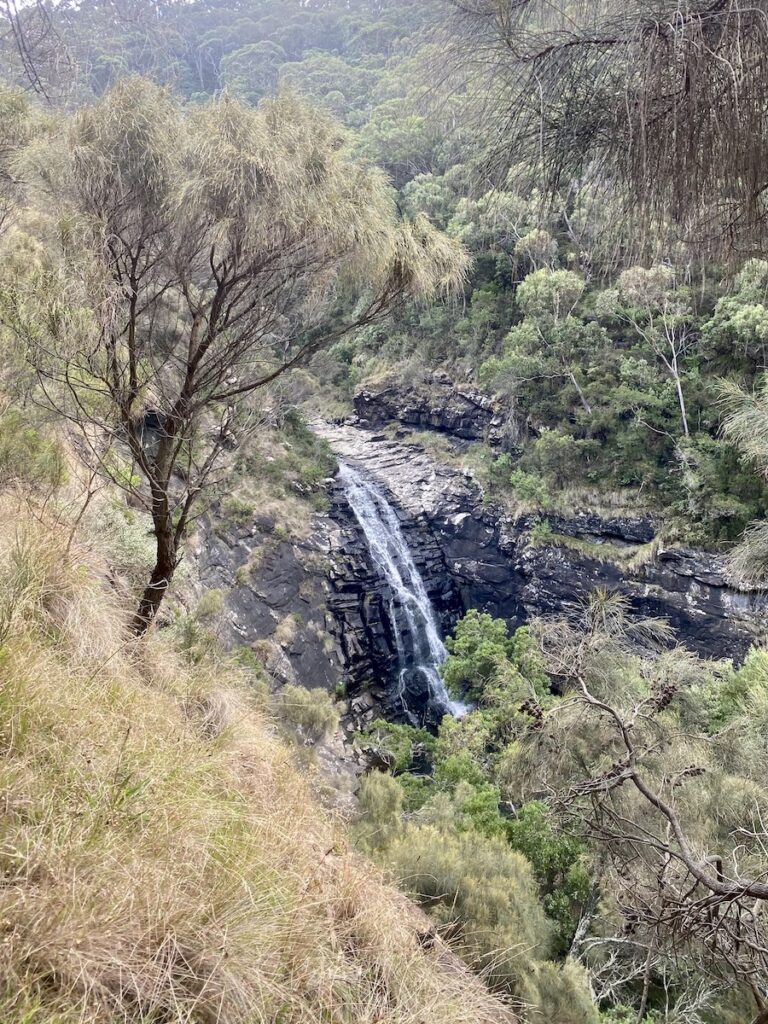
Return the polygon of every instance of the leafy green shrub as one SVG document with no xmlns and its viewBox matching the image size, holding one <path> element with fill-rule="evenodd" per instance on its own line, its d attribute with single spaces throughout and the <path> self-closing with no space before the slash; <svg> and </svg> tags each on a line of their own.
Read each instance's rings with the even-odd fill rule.
<svg viewBox="0 0 768 1024">
<path fill-rule="evenodd" d="M 452 636 L 445 642 L 450 655 L 442 669 L 447 686 L 455 693 L 466 693 L 472 701 L 482 701 L 487 692 L 491 702 L 498 703 L 504 694 L 514 696 L 510 682 L 516 674 L 540 698 L 546 697 L 550 682 L 544 668 L 540 653 L 527 628 L 518 629 L 510 638 L 506 622 L 501 619 L 494 619 L 490 614 L 471 609 L 458 623 Z"/>
<path fill-rule="evenodd" d="M 531 528 L 529 532 L 529 540 L 535 546 L 545 546 L 551 543 L 554 536 L 554 532 L 550 524 L 547 520 L 538 520 Z"/>
<path fill-rule="evenodd" d="M 192 613 L 178 613 L 173 624 L 173 631 L 178 649 L 190 664 L 197 665 L 209 658 L 215 658 L 219 653 L 219 641 L 215 628 L 216 622 L 222 614 L 224 609 L 225 591 L 213 588 L 204 592 Z"/>
<path fill-rule="evenodd" d="M 486 782 L 472 783 L 461 779 L 450 792 L 434 792 L 431 800 L 423 806 L 419 815 L 419 821 L 430 823 L 458 832 L 474 831 L 489 837 L 506 837 L 508 823 L 499 811 L 500 793 L 498 786 Z"/>
<path fill-rule="evenodd" d="M 446 645 L 450 655 L 443 667 L 444 680 L 455 694 L 467 687 L 471 687 L 470 695 L 474 699 L 478 698 L 484 687 L 495 675 L 501 662 L 508 658 L 509 636 L 506 624 L 503 619 L 494 619 L 490 614 L 472 608 L 457 624 L 453 636 L 447 639 Z"/>
<path fill-rule="evenodd" d="M 225 499 L 222 505 L 222 513 L 225 519 L 232 522 L 237 525 L 246 525 L 252 521 L 255 513 L 254 507 L 249 503 L 235 496 L 232 496 Z"/>
<path fill-rule="evenodd" d="M 266 711 L 271 709 L 270 695 L 271 697 L 270 681 L 266 669 L 262 660 L 254 650 L 246 646 L 238 646 L 233 658 L 233 663 L 241 669 L 251 692 L 256 699 L 258 705 Z"/>
<path fill-rule="evenodd" d="M 155 563 L 155 546 L 150 515 L 130 508 L 120 501 L 105 500 L 90 510 L 88 522 L 103 540 L 110 553 L 111 560 L 117 571 L 126 576 L 130 584 L 137 589 L 145 584 Z M 176 575 L 185 571 L 185 565 L 183 561 Z"/>
<path fill-rule="evenodd" d="M 756 691 L 768 692 L 768 652 L 760 648 L 751 648 L 742 666 L 736 671 L 724 678 L 714 689 L 716 695 L 714 705 L 709 710 L 708 730 L 713 733 L 719 731 L 738 715 L 744 714 L 750 699 L 750 695 Z"/>
<path fill-rule="evenodd" d="M 434 791 L 431 777 L 427 776 L 405 773 L 398 776 L 396 780 L 400 786 L 403 793 L 403 808 L 405 813 L 410 814 L 420 810 L 430 798 Z"/>
<path fill-rule="evenodd" d="M 234 659 L 236 663 L 257 677 L 266 678 L 266 672 L 263 660 L 252 648 L 243 645 L 238 647 L 234 655 Z"/>
<path fill-rule="evenodd" d="M 596 458 L 600 451 L 600 443 L 594 440 L 578 439 L 571 434 L 559 429 L 544 429 L 533 444 L 530 456 L 530 462 L 547 482 L 556 489 L 567 485 L 581 482 L 588 471 L 590 462 Z"/>
<path fill-rule="evenodd" d="M 219 648 L 218 640 L 215 633 L 204 625 L 194 614 L 181 613 L 175 617 L 172 627 L 172 633 L 175 645 L 179 652 L 190 665 L 198 665 L 209 659 L 215 659 Z"/>
<path fill-rule="evenodd" d="M 591 878 L 584 863 L 585 847 L 576 839 L 555 830 L 549 808 L 541 802 L 530 802 L 519 809 L 516 817 L 507 823 L 506 833 L 510 845 L 525 855 L 531 865 L 542 892 L 545 912 L 554 923 L 556 931 L 554 938 L 558 952 L 566 952 L 569 947 L 583 907 L 591 892 Z"/>
<path fill-rule="evenodd" d="M 509 481 L 513 466 L 512 458 L 509 454 L 505 453 L 493 459 L 488 463 L 487 470 L 487 477 L 492 489 L 505 490 L 509 489 Z"/>
<path fill-rule="evenodd" d="M 280 697 L 280 707 L 282 719 L 300 729 L 311 739 L 318 740 L 330 734 L 337 728 L 339 720 L 339 710 L 328 692 L 320 689 L 309 689 L 302 686 L 288 685 L 283 688 Z"/>
<path fill-rule="evenodd" d="M 406 724 L 392 723 L 377 719 L 364 733 L 375 745 L 393 758 L 393 770 L 396 774 L 404 772 L 412 766 L 417 750 L 424 758 L 429 758 L 434 754 L 435 738 L 427 730 L 414 727 Z"/>
<path fill-rule="evenodd" d="M 545 507 L 551 504 L 551 498 L 547 490 L 545 482 L 537 474 L 518 468 L 511 473 L 509 480 L 511 488 L 516 496 L 523 502 L 539 507 Z"/>
<path fill-rule="evenodd" d="M 435 768 L 434 777 L 436 783 L 450 789 L 462 782 L 474 787 L 482 785 L 485 781 L 485 774 L 469 750 L 462 750 L 450 754 L 439 761 Z"/>
</svg>

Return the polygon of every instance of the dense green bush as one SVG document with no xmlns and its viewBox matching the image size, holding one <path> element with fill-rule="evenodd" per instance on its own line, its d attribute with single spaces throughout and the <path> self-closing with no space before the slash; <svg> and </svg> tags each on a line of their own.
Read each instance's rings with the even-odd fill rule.
<svg viewBox="0 0 768 1024">
<path fill-rule="evenodd" d="M 365 732 L 366 737 L 377 747 L 392 758 L 392 771 L 396 774 L 402 773 L 413 767 L 416 756 L 428 759 L 432 756 L 436 738 L 425 729 L 416 728 L 412 726 L 377 719 Z"/>
<path fill-rule="evenodd" d="M 538 801 L 531 801 L 520 808 L 516 815 L 506 826 L 507 840 L 513 848 L 524 854 L 531 865 L 541 890 L 543 907 L 549 919 L 554 922 L 553 944 L 555 952 L 564 956 L 568 951 L 578 922 L 592 891 L 593 883 L 585 844 L 562 832 L 557 826 L 551 811 L 546 805 Z"/>
<path fill-rule="evenodd" d="M 536 885 L 527 861 L 500 839 L 489 838 L 472 831 L 455 833 L 430 826 L 410 826 L 386 850 L 385 861 L 391 871 L 423 904 L 436 924 L 458 939 L 465 956 L 483 970 L 494 985 L 516 989 L 525 975 L 531 958 L 547 956 L 550 930 L 538 900 Z"/>
</svg>

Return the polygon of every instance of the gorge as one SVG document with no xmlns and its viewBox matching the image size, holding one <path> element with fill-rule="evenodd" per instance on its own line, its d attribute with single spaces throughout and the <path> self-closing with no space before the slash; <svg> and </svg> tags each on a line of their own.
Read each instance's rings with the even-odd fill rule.
<svg viewBox="0 0 768 1024">
<path fill-rule="evenodd" d="M 212 0 L 64 3 L 7 1 L 0 10 L 0 728 L 4 756 L 0 904 L 0 1024 L 675 1024 L 768 1024 L 768 184 L 768 0 L 604 0 Z"/>
<path fill-rule="evenodd" d="M 678 641 L 703 657 L 740 659 L 764 634 L 765 594 L 730 585 L 723 555 L 657 541 L 657 525 L 649 515 L 589 510 L 514 514 L 487 500 L 463 457 L 468 442 L 499 429 L 489 402 L 439 381 L 440 403 L 429 405 L 414 391 L 398 397 L 390 388 L 382 398 L 369 391 L 358 398 L 359 415 L 343 423 L 314 423 L 340 463 L 336 475 L 326 480 L 330 510 L 313 514 L 311 534 L 301 541 L 274 538 L 274 523 L 262 520 L 209 534 L 199 553 L 203 583 L 227 590 L 227 633 L 232 644 L 272 641 L 270 668 L 277 678 L 332 689 L 345 679 L 355 719 L 369 722 L 379 708 L 391 719 L 431 721 L 447 699 L 436 668 L 443 656 L 442 639 L 470 607 L 505 619 L 512 629 L 536 616 L 576 612 L 594 589 L 603 588 L 625 594 L 634 615 L 664 618 L 673 628 Z M 256 549 L 264 552 L 245 582 L 238 571 Z M 287 638 L 280 636 L 279 624 L 291 615 L 296 626 Z M 534 528 L 545 517 L 550 531 L 540 540 Z M 440 453 L 429 435 L 450 445 Z M 416 434 L 411 428 L 426 425 L 432 435 Z"/>
</svg>

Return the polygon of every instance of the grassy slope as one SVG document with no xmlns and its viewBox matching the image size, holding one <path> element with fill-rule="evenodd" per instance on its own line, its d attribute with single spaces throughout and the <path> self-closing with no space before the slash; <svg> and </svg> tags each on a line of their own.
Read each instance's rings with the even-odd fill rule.
<svg viewBox="0 0 768 1024">
<path fill-rule="evenodd" d="M 66 529 L 37 521 L 23 506 L 5 497 L 0 508 L 0 730 L 3 803 L 0 848 L 0 1018 L 3 1024 L 238 1022 L 353 1024 L 464 1024 L 511 1020 L 507 1012 L 443 945 L 418 942 L 425 921 L 405 898 L 383 884 L 372 867 L 348 849 L 342 834 L 317 808 L 289 753 L 252 705 L 242 680 L 229 671 L 187 667 L 160 636 L 137 648 L 122 633 L 125 611 L 107 589 L 99 560 L 76 546 L 66 555 Z"/>
</svg>

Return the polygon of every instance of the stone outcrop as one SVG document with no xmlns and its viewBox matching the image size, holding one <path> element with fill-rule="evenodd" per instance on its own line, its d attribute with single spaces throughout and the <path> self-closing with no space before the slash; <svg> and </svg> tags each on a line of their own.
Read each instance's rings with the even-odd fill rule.
<svg viewBox="0 0 768 1024">
<path fill-rule="evenodd" d="M 637 615 L 667 618 L 681 642 L 704 656 L 741 658 L 754 641 L 765 637 L 768 614 L 768 595 L 730 587 L 720 555 L 678 547 L 648 549 L 657 532 L 651 519 L 643 516 L 602 516 L 588 510 L 547 516 L 553 539 L 530 534 L 535 519 L 486 504 L 470 471 L 461 466 L 461 451 L 448 461 L 440 460 L 404 435 L 394 439 L 352 423 L 345 425 L 316 425 L 338 455 L 372 476 L 385 491 L 401 517 L 401 527 L 446 633 L 468 608 L 476 607 L 506 619 L 512 628 L 538 615 L 575 611 L 596 587 L 623 592 Z M 351 721 L 357 729 L 383 713 L 397 716 L 399 707 L 392 694 L 398 652 L 385 602 L 390 598 L 338 481 L 329 478 L 330 512 L 309 512 L 304 538 L 286 538 L 276 522 L 260 516 L 247 525 L 226 524 L 213 518 L 202 528 L 196 552 L 201 584 L 224 590 L 226 606 L 221 629 L 230 645 L 253 645 L 278 683 L 294 682 L 334 690 L 341 681 L 347 683 Z"/>
<path fill-rule="evenodd" d="M 238 525 L 215 519 L 204 523 L 195 553 L 200 580 L 204 587 L 222 589 L 225 593 L 225 612 L 222 625 L 224 642 L 230 646 L 261 645 L 260 654 L 267 659 L 270 673 L 279 682 L 332 689 L 345 678 L 345 660 L 334 638 L 335 619 L 328 613 L 330 554 L 340 546 L 341 530 L 330 516 L 308 511 L 312 528 L 305 539 L 285 539 L 272 517 L 257 517 L 248 525 Z"/>
<path fill-rule="evenodd" d="M 655 525 L 649 517 L 600 516 L 592 512 L 547 516 L 555 539 L 543 543 L 531 541 L 531 516 L 514 517 L 483 502 L 480 490 L 468 471 L 438 462 L 419 446 L 347 425 L 325 428 L 324 433 L 339 457 L 350 461 L 372 475 L 388 491 L 394 504 L 402 511 L 410 545 L 446 629 L 467 608 L 476 607 L 507 619 L 513 628 L 537 615 L 575 611 L 597 586 L 625 593 L 635 614 L 668 619 L 680 641 L 704 656 L 741 658 L 752 643 L 764 636 L 768 612 L 768 595 L 737 590 L 728 584 L 721 556 L 682 547 L 660 548 L 650 557 L 633 559 L 655 538 Z M 376 603 L 376 581 L 369 571 L 357 588 L 354 577 L 364 563 L 364 553 L 358 550 L 352 562 L 336 563 L 344 583 L 345 597 L 334 613 L 353 616 L 352 634 L 367 649 L 368 664 L 385 673 L 389 637 L 376 633 L 380 610 Z M 347 533 L 347 551 L 357 551 Z"/>
<path fill-rule="evenodd" d="M 494 445 L 502 445 L 505 440 L 504 421 L 490 396 L 468 385 L 463 387 L 454 383 L 444 374 L 437 372 L 417 383 L 405 384 L 393 380 L 361 389 L 355 396 L 354 403 L 360 426 L 375 429 L 393 421 L 418 430 L 430 430 L 448 434 L 454 438 L 470 441 L 484 441 Z"/>
</svg>

